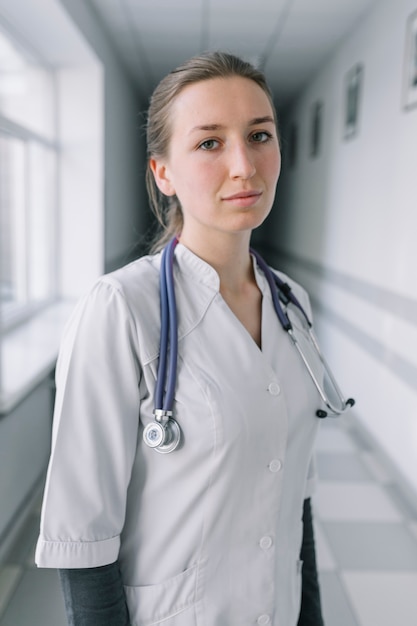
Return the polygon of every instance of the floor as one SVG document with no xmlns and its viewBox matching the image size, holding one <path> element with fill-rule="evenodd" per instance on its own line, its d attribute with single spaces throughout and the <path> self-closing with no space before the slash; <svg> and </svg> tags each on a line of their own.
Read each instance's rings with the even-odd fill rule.
<svg viewBox="0 0 417 626">
<path fill-rule="evenodd" d="M 314 502 L 317 551 L 322 593 L 323 608 L 326 626 L 417 626 L 417 514 L 406 501 L 378 454 L 346 417 L 336 420 L 324 419 L 317 445 L 317 458 L 319 482 Z M 67 626 L 56 571 L 37 570 L 33 561 L 34 547 L 38 530 L 39 511 L 35 509 L 16 548 L 10 556 L 7 563 L 0 571 L 0 626 Z"/>
</svg>

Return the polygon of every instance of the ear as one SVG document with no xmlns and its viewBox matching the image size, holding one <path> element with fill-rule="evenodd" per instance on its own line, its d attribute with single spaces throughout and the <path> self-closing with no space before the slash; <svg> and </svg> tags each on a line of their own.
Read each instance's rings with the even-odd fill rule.
<svg viewBox="0 0 417 626">
<path fill-rule="evenodd" d="M 168 167 L 163 161 L 152 158 L 149 161 L 149 165 L 154 177 L 157 186 L 162 193 L 167 196 L 171 196 L 175 195 L 175 189 L 171 181 Z"/>
</svg>

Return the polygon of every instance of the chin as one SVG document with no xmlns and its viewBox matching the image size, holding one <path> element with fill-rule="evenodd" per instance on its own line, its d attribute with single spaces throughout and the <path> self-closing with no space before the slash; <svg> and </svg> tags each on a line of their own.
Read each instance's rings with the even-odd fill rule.
<svg viewBox="0 0 417 626">
<path fill-rule="evenodd" d="M 246 227 L 252 230 L 257 228 L 262 225 L 270 213 L 271 209 L 266 210 L 268 211 L 262 210 L 264 211 L 257 211 L 245 216 Z"/>
</svg>

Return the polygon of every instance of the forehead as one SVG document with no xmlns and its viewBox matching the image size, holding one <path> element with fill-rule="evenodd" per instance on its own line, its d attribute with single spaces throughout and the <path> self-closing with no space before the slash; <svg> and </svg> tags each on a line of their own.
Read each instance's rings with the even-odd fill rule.
<svg viewBox="0 0 417 626">
<path fill-rule="evenodd" d="M 174 131 L 178 125 L 190 127 L 200 124 L 217 124 L 235 121 L 243 122 L 259 117 L 274 116 L 271 104 L 268 96 L 258 84 L 252 80 L 243 77 L 233 76 L 234 77 L 216 78 L 200 81 L 187 86 L 176 96 L 171 109 L 171 121 Z"/>
</svg>

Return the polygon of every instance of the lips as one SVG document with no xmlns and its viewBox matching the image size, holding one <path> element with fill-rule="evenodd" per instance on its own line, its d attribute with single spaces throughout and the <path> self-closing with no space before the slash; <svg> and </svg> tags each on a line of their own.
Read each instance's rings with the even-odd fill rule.
<svg viewBox="0 0 417 626">
<path fill-rule="evenodd" d="M 256 190 L 246 190 L 244 191 L 240 191 L 232 195 L 223 197 L 223 201 L 228 205 L 237 208 L 246 209 L 255 206 L 258 202 L 262 195 L 262 191 Z"/>
<path fill-rule="evenodd" d="M 256 190 L 250 190 L 246 191 L 242 191 L 235 194 L 229 196 L 223 197 L 223 200 L 229 201 L 252 198 L 258 198 L 261 194 L 263 192 Z"/>
</svg>

